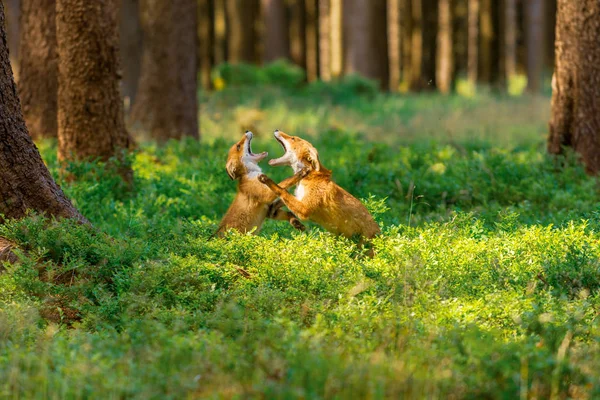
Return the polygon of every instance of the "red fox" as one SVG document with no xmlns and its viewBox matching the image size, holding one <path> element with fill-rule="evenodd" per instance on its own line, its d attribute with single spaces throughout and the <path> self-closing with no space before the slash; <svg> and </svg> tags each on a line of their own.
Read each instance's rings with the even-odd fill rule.
<svg viewBox="0 0 600 400">
<path fill-rule="evenodd" d="M 325 168 L 320 162 L 317 150 L 309 142 L 298 137 L 291 136 L 277 130 L 273 133 L 276 139 L 282 146 L 285 152 L 283 156 L 269 161 L 269 165 L 275 166 L 282 165 L 288 165 L 292 167 L 297 177 L 300 173 L 300 179 L 294 197 L 282 187 L 263 174 L 259 175 L 259 181 L 267 185 L 300 220 L 311 220 L 322 226 L 330 232 L 347 237 L 358 236 L 369 239 L 380 233 L 380 227 L 374 220 L 364 205 L 358 200 L 331 180 L 331 171 Z"/>
<path fill-rule="evenodd" d="M 235 229 L 243 233 L 248 232 L 255 228 L 254 234 L 258 233 L 265 219 L 268 218 L 287 221 L 298 230 L 306 229 L 295 216 L 290 212 L 280 209 L 283 204 L 275 201 L 278 196 L 256 179 L 263 172 L 257 164 L 267 156 L 267 151 L 256 155 L 251 151 L 252 132 L 247 131 L 240 141 L 230 148 L 226 165 L 227 172 L 232 180 L 239 179 L 236 197 L 223 218 L 215 234 L 221 237 L 228 229 Z M 296 184 L 301 178 L 301 174 L 297 174 L 279 183 L 279 188 L 288 188 Z"/>
</svg>

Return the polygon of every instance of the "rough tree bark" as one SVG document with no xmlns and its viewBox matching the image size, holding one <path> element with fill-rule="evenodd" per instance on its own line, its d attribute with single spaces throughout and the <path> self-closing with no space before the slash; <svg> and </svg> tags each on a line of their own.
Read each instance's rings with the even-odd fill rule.
<svg viewBox="0 0 600 400">
<path fill-rule="evenodd" d="M 4 8 L 0 1 L 0 94 L 0 158 L 0 213 L 6 218 L 19 218 L 24 217 L 29 209 L 42 213 L 59 217 L 72 218 L 84 223 L 88 222 L 72 204 L 52 178 L 28 132 L 24 121 L 8 55 Z"/>
<path fill-rule="evenodd" d="M 401 77 L 402 60 L 401 31 L 402 31 L 400 15 L 400 0 L 388 0 L 387 5 L 387 25 L 388 47 L 389 69 L 389 90 L 396 93 L 399 89 Z"/>
<path fill-rule="evenodd" d="M 385 0 L 350 0 L 345 2 L 343 11 L 344 15 L 345 55 L 345 67 L 346 73 L 357 73 L 372 79 L 378 80 L 382 88 L 388 88 L 388 61 L 387 48 L 386 5 Z"/>
<path fill-rule="evenodd" d="M 119 89 L 118 32 L 115 0 L 98 0 L 91 2 L 84 0 L 57 0 L 56 17 L 56 26 L 59 62 L 58 71 L 59 80 L 58 99 L 58 155 L 60 161 L 73 160 L 96 159 L 105 160 L 122 154 L 122 150 L 129 147 L 130 139 L 124 125 L 123 104 Z M 124 177 L 130 173 L 123 171 Z"/>
<path fill-rule="evenodd" d="M 452 25 L 452 7 L 451 0 L 439 0 L 438 7 L 438 24 L 437 47 L 437 60 L 436 83 L 440 92 L 446 94 L 450 92 L 452 83 L 453 73 L 453 48 Z"/>
<path fill-rule="evenodd" d="M 144 49 L 141 74 L 136 101 L 131 113 L 132 123 L 137 124 L 154 139 L 162 142 L 171 139 L 178 139 L 184 136 L 199 137 L 197 95 L 197 65 L 198 61 L 197 28 L 197 0 L 181 0 L 174 4 L 169 0 L 141 0 L 141 20 L 144 33 Z"/>
<path fill-rule="evenodd" d="M 263 57 L 265 62 L 270 62 L 278 59 L 289 58 L 289 33 L 287 19 L 286 5 L 284 0 L 261 0 L 262 4 L 262 10 L 264 21 L 264 42 L 265 48 Z"/>
<path fill-rule="evenodd" d="M 259 13 L 260 7 L 257 0 L 226 0 L 225 4 L 226 6 L 228 53 L 228 61 L 234 63 L 244 62 L 251 63 L 257 63 L 260 61 L 258 55 L 258 36 L 255 24 Z M 184 4 L 190 0 L 185 0 Z"/>
<path fill-rule="evenodd" d="M 140 75 L 143 44 L 143 37 L 141 25 L 139 17 L 139 0 L 121 0 L 120 8 L 119 29 L 119 37 L 120 41 L 119 46 L 122 63 L 122 79 L 121 81 L 122 93 L 126 101 L 127 112 L 134 103 Z"/>
<path fill-rule="evenodd" d="M 479 36 L 479 11 L 480 5 L 479 0 L 468 0 L 468 74 L 468 78 L 472 85 L 476 85 L 478 80 L 478 70 L 479 48 L 478 44 Z"/>
<path fill-rule="evenodd" d="M 549 153 L 560 154 L 565 146 L 571 147 L 580 154 L 588 173 L 597 174 L 600 170 L 600 104 L 598 91 L 600 87 L 600 10 L 600 2 L 596 0 L 558 0 L 556 39 L 556 66 L 553 81 L 552 112 L 548 145 Z"/>
<path fill-rule="evenodd" d="M 56 31 L 56 0 L 21 0 L 21 30 L 19 58 L 20 70 L 20 79 L 18 85 L 24 117 L 30 133 L 34 139 L 57 136 L 57 104 L 58 82 L 58 61 Z"/>
<path fill-rule="evenodd" d="M 330 5 L 330 0 L 318 0 L 319 12 L 319 40 L 318 44 L 319 54 L 319 64 L 320 76 L 323 81 L 327 81 L 331 80 L 331 28 Z"/>
<path fill-rule="evenodd" d="M 527 74 L 528 81 L 527 88 L 529 92 L 536 93 L 541 90 L 541 77 L 544 60 L 544 20 L 543 0 L 528 0 L 526 3 L 526 34 Z"/>
</svg>

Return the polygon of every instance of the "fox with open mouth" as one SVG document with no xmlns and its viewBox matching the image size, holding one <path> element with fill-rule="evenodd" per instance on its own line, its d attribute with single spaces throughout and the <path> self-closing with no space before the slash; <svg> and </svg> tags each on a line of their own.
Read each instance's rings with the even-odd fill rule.
<svg viewBox="0 0 600 400">
<path fill-rule="evenodd" d="M 230 148 L 226 165 L 227 172 L 232 180 L 239 180 L 236 197 L 223 218 L 215 234 L 222 237 L 228 229 L 235 229 L 243 233 L 254 230 L 254 234 L 258 233 L 265 219 L 269 218 L 277 220 L 288 221 L 295 229 L 304 230 L 305 228 L 292 212 L 281 210 L 283 204 L 275 201 L 278 195 L 258 181 L 258 176 L 263 173 L 258 164 L 269 154 L 265 152 L 257 154 L 252 153 L 251 144 L 253 133 L 247 130 L 242 139 Z M 302 174 L 297 174 L 280 182 L 279 186 L 284 190 L 298 183 Z"/>
<path fill-rule="evenodd" d="M 380 233 L 380 228 L 363 204 L 331 179 L 332 173 L 321 164 L 318 153 L 312 144 L 298 137 L 288 135 L 276 129 L 274 133 L 275 139 L 281 144 L 285 152 L 283 156 L 269 161 L 270 166 L 287 165 L 292 167 L 296 176 L 301 176 L 294 195 L 289 194 L 284 186 L 278 185 L 263 173 L 257 178 L 274 192 L 294 214 L 301 220 L 310 220 L 320 225 L 330 232 L 347 237 L 359 236 L 363 239 L 370 239 Z"/>
</svg>

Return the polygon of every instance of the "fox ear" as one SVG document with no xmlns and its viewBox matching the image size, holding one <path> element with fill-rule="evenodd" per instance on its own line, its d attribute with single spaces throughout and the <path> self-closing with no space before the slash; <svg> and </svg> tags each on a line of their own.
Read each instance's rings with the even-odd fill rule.
<svg viewBox="0 0 600 400">
<path fill-rule="evenodd" d="M 317 171 L 319 171 L 321 166 L 320 167 L 320 162 L 317 150 L 316 149 L 311 147 L 309 150 L 309 156 L 306 160 L 311 164 L 313 169 Z"/>
<path fill-rule="evenodd" d="M 231 161 L 226 164 L 226 170 L 231 180 L 235 180 L 237 177 L 237 169 L 236 165 L 232 162 Z"/>
</svg>

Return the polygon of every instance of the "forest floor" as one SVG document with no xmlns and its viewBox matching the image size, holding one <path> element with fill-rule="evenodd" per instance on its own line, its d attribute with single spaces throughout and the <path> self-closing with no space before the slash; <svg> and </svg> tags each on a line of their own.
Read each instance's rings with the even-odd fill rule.
<svg viewBox="0 0 600 400">
<path fill-rule="evenodd" d="M 544 152 L 549 105 L 548 97 L 500 97 L 490 93 L 467 98 L 432 95 L 408 96 L 361 95 L 339 97 L 262 87 L 258 88 L 227 88 L 202 100 L 203 141 L 184 140 L 161 147 L 143 142 L 131 159 L 135 173 L 134 190 L 128 191 L 112 173 L 95 164 L 77 164 L 69 169 L 79 179 L 68 183 L 59 177 L 54 142 L 38 142 L 45 161 L 70 198 L 94 226 L 94 230 L 65 221 L 47 221 L 35 215 L 0 227 L 0 235 L 17 242 L 20 261 L 0 275 L 0 398 L 137 398 L 440 398 L 596 398 L 600 396 L 600 295 L 600 200 L 597 179 L 587 177 L 572 155 L 555 160 Z M 311 139 L 337 183 L 364 201 L 384 231 L 375 241 L 376 257 L 362 258 L 352 242 L 332 236 L 313 224 L 304 234 L 294 231 L 288 224 L 268 221 L 259 236 L 232 234 L 222 240 L 210 237 L 234 195 L 236 184 L 229 179 L 224 167 L 227 149 L 248 128 L 257 135 L 253 148 L 277 157 L 282 151 L 270 134 L 275 128 Z M 265 161 L 263 170 L 277 179 L 290 175 L 290 169 L 268 167 Z"/>
</svg>

